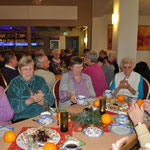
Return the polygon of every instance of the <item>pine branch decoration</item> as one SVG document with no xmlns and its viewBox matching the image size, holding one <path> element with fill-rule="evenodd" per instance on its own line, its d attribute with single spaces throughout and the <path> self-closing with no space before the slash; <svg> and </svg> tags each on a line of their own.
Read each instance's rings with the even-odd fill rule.
<svg viewBox="0 0 150 150">
<path fill-rule="evenodd" d="M 74 116 L 70 118 L 72 119 L 72 120 L 76 122 L 76 126 L 82 125 L 82 127 L 84 127 L 90 125 L 98 126 L 102 126 L 101 119 L 101 113 L 100 115 L 99 110 L 94 111 L 92 107 L 91 107 L 89 111 L 88 112 L 86 111 L 80 112 L 82 113 L 74 114 Z"/>
</svg>

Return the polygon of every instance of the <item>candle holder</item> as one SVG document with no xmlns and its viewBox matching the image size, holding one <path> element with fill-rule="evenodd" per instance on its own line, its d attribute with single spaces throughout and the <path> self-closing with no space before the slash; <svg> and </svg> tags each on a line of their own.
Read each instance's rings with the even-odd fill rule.
<svg viewBox="0 0 150 150">
<path fill-rule="evenodd" d="M 67 132 L 68 130 L 68 112 L 61 112 L 60 116 L 62 116 L 60 118 L 62 119 L 60 120 L 61 122 L 60 128 L 62 129 L 60 129 L 62 133 L 63 132 Z"/>
<path fill-rule="evenodd" d="M 100 104 L 99 111 L 101 115 L 104 114 L 105 114 L 106 104 L 106 100 L 107 99 L 103 98 L 99 100 L 100 102 L 99 101 Z"/>
</svg>

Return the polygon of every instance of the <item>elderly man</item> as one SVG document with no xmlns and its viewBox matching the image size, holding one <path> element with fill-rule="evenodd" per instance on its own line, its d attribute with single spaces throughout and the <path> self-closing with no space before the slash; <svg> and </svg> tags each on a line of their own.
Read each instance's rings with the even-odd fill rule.
<svg viewBox="0 0 150 150">
<path fill-rule="evenodd" d="M 38 54 L 40 55 L 36 56 L 34 60 L 35 60 L 35 63 L 36 71 L 33 73 L 40 76 L 44 78 L 50 89 L 52 90 L 53 86 L 55 82 L 55 75 L 51 72 L 48 70 L 50 61 L 49 61 L 47 56 L 44 54 Z"/>
<path fill-rule="evenodd" d="M 4 76 L 7 83 L 8 85 L 12 79 L 19 75 L 19 73 L 17 69 L 16 69 L 18 61 L 17 62 L 17 58 L 13 52 L 9 52 L 5 54 L 5 60 L 4 58 L 5 63 L 5 67 L 2 69 L 2 73 Z"/>
</svg>

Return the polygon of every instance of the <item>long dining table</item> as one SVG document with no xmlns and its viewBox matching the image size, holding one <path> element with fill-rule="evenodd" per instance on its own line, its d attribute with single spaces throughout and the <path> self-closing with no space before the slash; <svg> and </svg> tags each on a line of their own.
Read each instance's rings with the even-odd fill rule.
<svg viewBox="0 0 150 150">
<path fill-rule="evenodd" d="M 74 137 L 81 140 L 86 143 L 85 145 L 81 147 L 84 150 L 92 150 L 90 149 L 97 150 L 110 150 L 111 148 L 111 144 L 115 142 L 121 138 L 123 137 L 123 136 L 115 134 L 111 132 L 105 132 L 103 136 L 96 138 L 91 138 L 86 136 L 81 132 L 74 132 L 72 133 L 73 137 Z M 16 135 L 18 135 L 18 134 L 23 127 L 37 127 L 42 126 L 37 123 L 38 122 L 33 121 L 33 119 L 37 119 L 39 117 L 36 117 L 32 118 L 12 124 L 11 126 L 14 127 Z M 126 143 L 124 147 L 122 147 L 122 150 L 128 150 L 134 146 L 137 142 L 136 134 L 135 133 L 131 133 L 133 134 L 129 135 L 129 139 L 127 143 Z M 75 104 L 66 108 L 71 112 L 69 113 L 77 113 L 82 111 L 83 109 L 84 108 L 89 106 L 83 106 Z M 12 144 L 4 142 L 3 138 L 0 138 L 0 149 L 3 150 L 7 150 L 10 146 Z M 58 124 L 57 126 L 57 121 L 55 121 L 55 122 L 49 125 L 45 126 L 46 127 L 52 127 L 59 128 Z"/>
</svg>

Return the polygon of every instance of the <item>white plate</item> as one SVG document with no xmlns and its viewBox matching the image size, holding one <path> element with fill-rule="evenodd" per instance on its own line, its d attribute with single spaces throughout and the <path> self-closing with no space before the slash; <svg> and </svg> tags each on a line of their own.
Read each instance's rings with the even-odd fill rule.
<svg viewBox="0 0 150 150">
<path fill-rule="evenodd" d="M 114 122 L 122 124 L 127 124 L 131 123 L 129 119 L 119 119 L 119 117 L 114 117 Z"/>
<path fill-rule="evenodd" d="M 88 105 L 90 103 L 87 101 L 82 102 L 84 103 L 78 103 L 78 102 L 77 100 L 77 104 L 84 106 L 84 105 Z"/>
<path fill-rule="evenodd" d="M 119 135 L 128 135 L 134 132 L 134 129 L 131 127 L 127 125 L 123 124 L 113 124 L 109 126 L 108 129 L 112 132 Z"/>
<path fill-rule="evenodd" d="M 38 120 L 37 118 L 37 123 L 41 125 L 48 125 L 56 121 L 55 120 L 54 118 L 49 118 L 49 121 L 44 120 L 46 119 L 39 118 Z"/>
<path fill-rule="evenodd" d="M 89 128 L 85 128 L 83 131 L 83 135 L 84 134 L 89 137 L 99 137 L 103 135 L 104 133 L 104 131 L 96 127 L 88 127 Z"/>
<path fill-rule="evenodd" d="M 9 130 L 14 131 L 14 128 L 10 126 L 2 125 L 4 126 L 0 126 L 0 138 L 2 138 L 5 133 L 5 132 Z"/>
<path fill-rule="evenodd" d="M 28 133 L 26 131 L 22 133 L 17 136 L 16 142 L 19 147 L 23 149 L 27 150 L 27 146 L 26 141 L 28 140 L 26 140 L 24 135 Z M 51 139 L 53 140 L 49 140 L 46 142 L 50 142 L 55 144 L 56 145 L 60 140 L 60 135 L 55 129 L 57 137 L 58 138 Z M 38 142 L 38 150 L 42 150 L 44 145 L 46 144 L 44 143 L 42 143 Z"/>
</svg>

